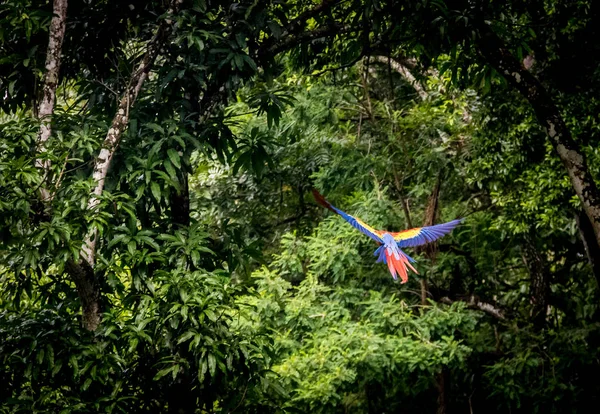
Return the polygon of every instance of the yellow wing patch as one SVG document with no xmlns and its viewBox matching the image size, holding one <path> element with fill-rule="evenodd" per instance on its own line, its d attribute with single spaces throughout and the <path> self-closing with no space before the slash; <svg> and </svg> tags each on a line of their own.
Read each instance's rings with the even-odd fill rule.
<svg viewBox="0 0 600 414">
<path fill-rule="evenodd" d="M 361 220 L 357 218 L 352 216 L 357 222 L 367 230 L 372 233 L 379 236 L 381 232 L 375 229 L 369 225 L 365 223 Z"/>
<path fill-rule="evenodd" d="M 419 235 L 421 231 L 421 228 L 412 228 L 414 229 L 410 229 L 403 231 L 395 233 L 391 233 L 395 241 L 399 241 L 409 239 L 415 237 Z"/>
</svg>

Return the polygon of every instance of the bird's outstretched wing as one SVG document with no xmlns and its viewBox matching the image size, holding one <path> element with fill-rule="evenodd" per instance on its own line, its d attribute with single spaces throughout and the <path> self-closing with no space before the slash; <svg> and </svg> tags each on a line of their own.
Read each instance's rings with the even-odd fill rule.
<svg viewBox="0 0 600 414">
<path fill-rule="evenodd" d="M 462 219 L 457 219 L 446 223 L 435 225 L 410 229 L 395 233 L 390 233 L 396 241 L 399 247 L 403 248 L 406 247 L 413 247 L 425 244 L 436 240 L 449 233 L 464 220 Z"/>
<path fill-rule="evenodd" d="M 373 228 L 361 220 L 346 213 L 338 209 L 329 203 L 317 190 L 313 189 L 312 191 L 315 199 L 319 204 L 328 209 L 338 214 L 345 220 L 354 227 L 359 230 L 364 234 L 370 237 L 374 240 L 379 243 L 383 243 L 381 236 L 380 237 L 381 232 Z"/>
</svg>

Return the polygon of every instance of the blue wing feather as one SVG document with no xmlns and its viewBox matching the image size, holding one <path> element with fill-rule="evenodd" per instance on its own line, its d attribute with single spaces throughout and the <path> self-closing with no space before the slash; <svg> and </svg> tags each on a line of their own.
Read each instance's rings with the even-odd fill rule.
<svg viewBox="0 0 600 414">
<path fill-rule="evenodd" d="M 379 243 L 383 243 L 383 241 L 379 235 L 378 235 L 376 230 L 361 220 L 350 215 L 338 209 L 332 205 L 317 191 L 313 188 L 313 195 L 316 201 L 323 206 L 339 215 L 352 226 Z"/>
<path fill-rule="evenodd" d="M 368 228 L 358 219 L 340 210 L 333 206 L 331 206 L 336 213 L 338 214 L 352 226 L 381 244 L 383 242 L 381 238 L 376 234 Z"/>
<path fill-rule="evenodd" d="M 397 244 L 400 248 L 407 247 L 413 247 L 432 242 L 440 238 L 449 233 L 464 220 L 462 218 L 445 223 L 431 226 L 421 227 L 419 233 L 413 237 L 398 241 Z"/>
</svg>

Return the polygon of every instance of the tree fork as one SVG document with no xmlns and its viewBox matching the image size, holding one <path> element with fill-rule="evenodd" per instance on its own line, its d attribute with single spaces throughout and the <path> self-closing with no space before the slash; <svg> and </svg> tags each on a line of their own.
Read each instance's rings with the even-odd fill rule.
<svg viewBox="0 0 600 414">
<path fill-rule="evenodd" d="M 93 269 L 89 264 L 84 261 L 77 263 L 73 260 L 69 260 L 66 265 L 66 270 L 75 284 L 81 304 L 82 314 L 82 323 L 83 327 L 91 331 L 95 331 L 98 327 L 101 321 L 101 314 L 102 310 L 101 303 L 101 295 L 98 278 L 95 274 Z"/>
<path fill-rule="evenodd" d="M 94 166 L 93 175 L 95 186 L 87 206 L 88 210 L 92 210 L 99 205 L 99 197 L 103 191 L 105 181 L 111 161 L 129 121 L 130 109 L 138 96 L 155 60 L 164 42 L 171 30 L 172 21 L 166 18 L 161 23 L 156 33 L 149 43 L 141 62 L 136 71 L 132 74 L 125 92 L 120 100 L 114 117 Z M 87 236 L 81 251 L 82 260 L 77 263 L 71 261 L 67 262 L 66 270 L 75 284 L 81 302 L 82 314 L 82 323 L 85 328 L 92 331 L 96 330 L 101 321 L 101 296 L 99 280 L 94 271 L 96 245 L 98 235 L 97 231 L 92 231 Z M 182 0 L 173 0 L 170 4 L 170 14 L 176 13 Z"/>
</svg>

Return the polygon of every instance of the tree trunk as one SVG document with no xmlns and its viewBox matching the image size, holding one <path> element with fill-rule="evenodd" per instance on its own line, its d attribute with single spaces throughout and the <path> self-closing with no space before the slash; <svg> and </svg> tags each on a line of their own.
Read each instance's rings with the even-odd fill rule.
<svg viewBox="0 0 600 414">
<path fill-rule="evenodd" d="M 448 369 L 445 367 L 443 367 L 440 373 L 438 373 L 436 380 L 436 386 L 438 393 L 436 414 L 446 414 L 448 411 L 448 394 L 447 390 L 449 379 Z"/>
<path fill-rule="evenodd" d="M 37 153 L 43 153 L 46 149 L 46 143 L 51 135 L 51 119 L 53 114 L 55 102 L 56 92 L 59 80 L 60 60 L 66 25 L 67 6 L 68 4 L 67 0 L 55 0 L 53 4 L 53 16 L 49 30 L 49 41 L 46 55 L 45 70 L 42 91 L 42 95 L 37 112 L 38 116 L 41 121 L 40 130 L 38 134 L 37 145 Z M 42 158 L 38 158 L 35 163 L 37 168 L 43 170 L 44 174 L 44 182 L 40 188 L 40 194 L 42 201 L 46 201 L 50 199 L 50 193 L 45 186 L 48 181 L 50 170 L 50 161 Z"/>
<path fill-rule="evenodd" d="M 101 321 L 101 314 L 102 310 L 101 303 L 101 295 L 98 280 L 91 266 L 84 262 L 79 263 L 69 260 L 66 265 L 66 269 L 71 278 L 74 282 L 80 299 L 82 311 L 82 323 L 83 327 L 91 331 L 95 331 L 98 327 Z"/>
<path fill-rule="evenodd" d="M 590 222 L 595 235 L 596 244 L 600 247 L 600 192 L 589 170 L 584 154 L 573 138 L 551 96 L 538 79 L 533 76 L 512 54 L 503 43 L 501 39 L 486 25 L 482 25 L 481 30 L 482 35 L 477 47 L 489 64 L 494 68 L 530 102 L 539 121 L 545 129 L 557 153 L 567 170 L 572 186 L 582 203 L 585 212 Z"/>
<path fill-rule="evenodd" d="M 435 184 L 431 194 L 429 197 L 422 226 L 434 226 L 439 210 L 439 200 L 441 181 L 441 173 L 439 173 Z M 434 264 L 437 254 L 437 242 L 432 242 L 416 248 L 417 251 L 422 251 Z"/>
<path fill-rule="evenodd" d="M 440 175 L 439 174 L 431 194 L 429 197 L 425 214 L 422 226 L 431 226 L 435 223 L 438 212 L 439 202 L 439 197 L 441 181 Z M 433 242 L 415 248 L 415 252 L 424 252 L 427 258 L 434 264 L 437 254 L 437 242 Z M 421 298 L 421 302 L 422 306 L 427 305 L 427 298 L 429 295 L 429 287 L 426 279 L 423 276 L 420 280 Z"/>
<path fill-rule="evenodd" d="M 170 195 L 170 199 L 171 211 L 173 219 L 173 223 L 177 225 L 186 227 L 190 225 L 190 203 L 189 194 L 188 173 L 185 171 L 181 171 L 181 192 L 172 191 Z"/>
<path fill-rule="evenodd" d="M 590 264 L 599 287 L 600 287 L 600 246 L 596 243 L 594 231 L 587 215 L 583 212 L 579 212 L 576 216 L 576 219 L 580 235 Z"/>
<path fill-rule="evenodd" d="M 40 118 L 41 123 L 38 135 L 36 150 L 38 154 L 46 151 L 46 145 L 52 133 L 51 123 L 56 99 L 56 92 L 59 82 L 59 75 L 62 47 L 66 29 L 66 21 L 68 0 L 55 0 L 53 4 L 53 16 L 49 30 L 49 40 L 46 57 L 44 78 L 42 89 L 42 95 L 36 115 Z M 96 330 L 101 320 L 101 301 L 100 292 L 97 280 L 92 269 L 84 263 L 79 264 L 71 260 L 66 263 L 66 270 L 75 284 L 82 307 L 82 325 L 89 330 Z M 50 181 L 50 161 L 42 158 L 37 158 L 35 162 L 36 167 L 44 171 L 44 181 L 40 189 L 40 195 L 42 202 L 50 201 L 54 196 L 46 187 Z M 60 176 L 55 186 L 59 186 Z"/>
<path fill-rule="evenodd" d="M 548 306 L 548 301 L 550 289 L 550 275 L 547 263 L 539 252 L 534 243 L 533 237 L 528 237 L 523 244 L 524 250 L 524 254 L 523 258 L 525 263 L 529 270 L 531 280 L 530 284 L 531 288 L 530 294 L 532 306 L 531 314 L 534 324 L 542 329 L 546 323 L 546 317 Z"/>
</svg>

